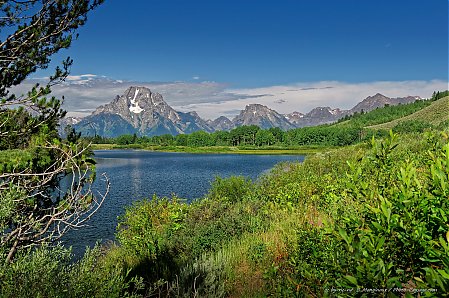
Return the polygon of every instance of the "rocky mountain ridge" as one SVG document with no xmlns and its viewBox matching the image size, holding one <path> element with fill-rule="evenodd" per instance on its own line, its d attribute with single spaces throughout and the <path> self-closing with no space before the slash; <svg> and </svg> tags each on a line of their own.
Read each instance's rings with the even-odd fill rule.
<svg viewBox="0 0 449 298">
<path fill-rule="evenodd" d="M 373 96 L 369 96 L 360 102 L 349 111 L 350 115 L 356 112 L 363 112 L 361 111 L 367 112 L 371 111 L 379 107 L 383 107 L 386 105 L 390 105 L 392 106 L 400 104 L 405 104 L 413 102 L 422 99 L 418 96 L 411 96 L 394 98 L 390 98 L 379 93 L 378 93 Z"/>
<path fill-rule="evenodd" d="M 221 116 L 214 120 L 210 120 L 210 119 L 206 121 L 208 125 L 214 129 L 215 130 L 223 130 L 227 131 L 231 130 L 234 126 L 233 122 L 228 118 L 224 116 Z"/>
<path fill-rule="evenodd" d="M 305 114 L 297 112 L 283 115 L 261 104 L 250 104 L 235 117 L 231 121 L 228 117 L 221 116 L 214 120 L 204 120 L 195 112 L 182 112 L 176 111 L 165 102 L 161 94 L 152 91 L 145 87 L 133 87 L 127 89 L 123 95 L 115 97 L 112 102 L 99 107 L 89 116 L 82 118 L 66 118 L 61 121 L 61 126 L 69 124 L 84 135 L 92 136 L 97 135 L 108 137 L 115 137 L 122 134 L 134 134 L 151 136 L 155 135 L 168 134 L 176 135 L 201 131 L 211 132 L 219 130 L 228 130 L 244 125 L 256 125 L 264 129 L 278 127 L 284 130 L 307 126 L 312 126 L 334 122 L 347 115 L 362 111 L 366 112 L 385 105 L 393 105 L 412 102 L 421 98 L 414 96 L 410 96 L 402 98 L 390 98 L 378 93 L 365 99 L 349 110 L 333 109 L 329 107 L 318 107 Z"/>
<path fill-rule="evenodd" d="M 267 129 L 273 127 L 278 127 L 284 130 L 292 129 L 296 127 L 287 120 L 284 116 L 273 110 L 263 105 L 259 104 L 250 104 L 245 107 L 245 109 L 240 112 L 240 114 L 233 119 L 232 122 L 235 127 L 246 125 L 255 125 L 260 127 L 263 129 Z"/>
</svg>

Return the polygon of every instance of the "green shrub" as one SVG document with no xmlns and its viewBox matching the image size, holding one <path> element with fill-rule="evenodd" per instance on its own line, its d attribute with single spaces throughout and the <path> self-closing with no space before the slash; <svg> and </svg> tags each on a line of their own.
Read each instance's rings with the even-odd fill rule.
<svg viewBox="0 0 449 298">
<path fill-rule="evenodd" d="M 134 296 L 132 292 L 128 292 L 129 283 L 125 282 L 126 273 L 119 268 L 107 268 L 101 265 L 98 261 L 100 254 L 100 249 L 96 248 L 92 250 L 88 250 L 85 255 L 80 261 L 73 263 L 71 257 L 71 251 L 61 246 L 55 247 L 40 247 L 33 251 L 23 251 L 17 255 L 13 263 L 9 264 L 5 264 L 0 267 L 0 297 L 7 297 L 100 297 L 129 297 Z"/>
<path fill-rule="evenodd" d="M 167 243 L 171 234 L 183 227 L 183 222 L 189 206 L 175 199 L 171 200 L 154 196 L 152 200 L 144 200 L 135 202 L 132 206 L 127 209 L 118 226 L 117 239 L 124 247 L 132 253 L 138 256 L 147 258 L 153 261 L 167 250 Z"/>
<path fill-rule="evenodd" d="M 350 174 L 352 178 L 351 192 L 354 197 L 363 201 L 365 205 L 361 217 L 350 217 L 344 227 L 337 227 L 336 237 L 341 240 L 351 257 L 342 261 L 342 265 L 350 270 L 346 276 L 337 280 L 336 284 L 341 287 L 389 288 L 410 286 L 419 289 L 437 289 L 439 293 L 447 293 L 449 289 L 449 180 L 449 144 L 436 144 L 436 152 L 432 153 L 426 158 L 418 156 L 414 158 L 423 166 L 417 168 L 413 160 L 394 160 L 393 150 L 396 146 L 395 141 L 396 136 L 392 134 L 389 140 L 379 144 L 374 143 L 373 154 L 358 166 L 354 166 Z"/>
<path fill-rule="evenodd" d="M 287 254 L 275 260 L 265 271 L 265 277 L 268 286 L 267 291 L 269 295 L 283 297 L 322 297 L 326 295 L 326 290 L 330 281 L 337 279 L 343 274 L 339 261 L 343 258 L 347 258 L 346 253 L 339 242 L 328 235 L 322 229 L 309 225 L 299 226 L 296 232 L 296 245 L 290 246 Z"/>
<path fill-rule="evenodd" d="M 215 177 L 214 181 L 211 183 L 211 187 L 209 192 L 207 196 L 214 200 L 226 201 L 235 203 L 244 199 L 250 194 L 254 188 L 252 183 L 250 179 L 242 176 L 232 176 L 228 178 Z"/>
<path fill-rule="evenodd" d="M 120 246 L 110 250 L 105 257 L 105 262 L 114 263 L 110 259 L 116 260 L 123 268 L 131 270 L 131 275 L 143 277 L 151 292 L 171 292 L 170 287 L 182 288 L 187 291 L 193 282 L 188 275 L 182 284 L 173 285 L 175 278 L 181 283 L 179 279 L 180 274 L 195 265 L 194 261 L 206 253 L 220 250 L 223 245 L 247 232 L 262 229 L 268 225 L 260 216 L 263 211 L 263 202 L 254 201 L 251 205 L 240 202 L 232 203 L 226 199 L 218 199 L 214 200 L 207 198 L 193 202 L 189 205 L 176 199 L 171 200 L 164 198 L 153 197 L 153 200 L 143 200 L 137 202 L 126 210 L 125 215 L 120 218 L 117 236 Z M 201 283 L 211 279 L 198 279 L 196 286 L 201 287 L 209 287 Z"/>
<path fill-rule="evenodd" d="M 423 132 L 427 129 L 433 128 L 432 127 L 432 125 L 427 122 L 416 120 L 407 120 L 409 121 L 404 121 L 400 122 L 395 126 L 394 126 L 392 130 L 396 133 L 402 133 Z"/>
</svg>

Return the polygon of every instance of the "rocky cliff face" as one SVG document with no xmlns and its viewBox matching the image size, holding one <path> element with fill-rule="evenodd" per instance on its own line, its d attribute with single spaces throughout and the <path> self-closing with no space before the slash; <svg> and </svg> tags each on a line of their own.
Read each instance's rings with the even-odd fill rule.
<svg viewBox="0 0 449 298">
<path fill-rule="evenodd" d="M 295 128 L 295 126 L 287 120 L 284 116 L 269 108 L 260 104 L 250 104 L 245 107 L 245 110 L 241 111 L 239 115 L 234 118 L 232 122 L 233 122 L 234 126 L 251 125 L 256 125 L 264 129 L 274 127 L 278 127 L 284 130 Z"/>
<path fill-rule="evenodd" d="M 165 102 L 159 93 L 153 93 L 150 89 L 143 87 L 129 87 L 122 96 L 118 96 L 109 104 L 97 108 L 93 115 L 104 114 L 115 114 L 120 115 L 123 119 L 129 123 L 141 133 L 144 133 L 148 130 L 160 125 L 166 120 L 176 125 L 181 122 L 181 118 L 178 113 Z M 179 129 L 178 133 L 182 131 Z"/>
<path fill-rule="evenodd" d="M 305 115 L 302 113 L 296 111 L 289 114 L 284 114 L 284 117 L 291 123 L 296 126 L 298 126 L 297 125 Z"/>
<path fill-rule="evenodd" d="M 136 129 L 128 122 L 121 117 L 121 116 L 117 114 L 99 113 L 101 114 L 92 115 L 84 118 L 83 120 L 73 126 L 77 132 L 81 132 L 85 136 L 95 136 L 97 135 L 105 137 L 116 137 L 125 134 L 132 134 L 136 133 Z"/>
<path fill-rule="evenodd" d="M 209 120 L 208 119 L 207 124 L 215 130 L 226 131 L 228 131 L 234 128 L 234 124 L 231 120 L 224 116 L 221 116 L 214 120 Z"/>
<path fill-rule="evenodd" d="M 61 137 L 66 137 L 66 133 L 65 128 L 68 126 L 72 126 L 72 127 L 81 121 L 84 118 L 78 117 L 65 117 L 61 119 L 60 118 L 58 129 L 59 135 L 63 136 Z"/>
<path fill-rule="evenodd" d="M 214 131 L 195 112 L 187 113 L 177 112 L 164 101 L 162 95 L 156 93 L 145 87 L 131 87 L 126 90 L 124 94 L 115 98 L 111 103 L 99 107 L 90 115 L 75 125 L 76 129 L 86 135 L 116 136 L 124 133 L 131 134 L 144 135 L 153 136 L 151 135 L 190 133 L 197 130 Z M 109 123 L 117 122 L 117 130 Z"/>
<path fill-rule="evenodd" d="M 212 127 L 195 112 L 191 112 L 185 113 L 181 112 L 177 112 L 180 117 L 180 122 L 179 127 L 182 129 L 183 133 L 190 133 L 195 131 L 202 130 L 208 132 L 213 132 L 214 128 Z"/>
</svg>

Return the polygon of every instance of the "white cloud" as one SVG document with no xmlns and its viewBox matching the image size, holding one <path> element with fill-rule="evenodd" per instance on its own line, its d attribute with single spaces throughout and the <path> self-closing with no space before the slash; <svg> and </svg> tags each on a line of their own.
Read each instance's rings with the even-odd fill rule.
<svg viewBox="0 0 449 298">
<path fill-rule="evenodd" d="M 201 78 L 198 76 L 193 76 L 192 79 L 194 80 L 198 80 Z"/>
<path fill-rule="evenodd" d="M 93 79 L 94 78 L 98 76 L 94 74 L 84 74 L 82 75 L 71 75 L 67 76 L 66 80 L 70 81 L 85 80 Z"/>
<path fill-rule="evenodd" d="M 411 95 L 424 97 L 430 97 L 434 90 L 448 90 L 448 82 L 440 80 L 424 81 L 386 81 L 355 83 L 332 81 L 313 82 L 255 88 L 236 89 L 230 88 L 224 84 L 212 81 L 192 82 L 135 82 L 119 80 L 114 80 L 92 74 L 73 76 L 62 84 L 53 87 L 53 94 L 60 98 L 63 94 L 65 98 L 63 107 L 72 115 L 82 116 L 90 114 L 96 107 L 108 103 L 114 99 L 116 95 L 121 95 L 130 86 L 144 86 L 162 94 L 167 103 L 177 110 L 182 111 L 197 111 L 200 116 L 206 119 L 213 119 L 222 115 L 233 117 L 248 104 L 255 103 L 263 104 L 281 113 L 290 113 L 294 111 L 305 113 L 318 106 L 328 106 L 335 108 L 349 109 L 368 96 L 380 93 L 390 97 L 401 97 Z M 42 79 L 32 79 L 13 89 L 14 93 L 24 93 L 36 82 L 43 83 Z"/>
</svg>

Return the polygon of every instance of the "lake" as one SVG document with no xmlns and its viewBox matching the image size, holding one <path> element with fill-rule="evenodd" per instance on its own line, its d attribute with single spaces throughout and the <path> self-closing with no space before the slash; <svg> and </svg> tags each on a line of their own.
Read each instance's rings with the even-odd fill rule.
<svg viewBox="0 0 449 298">
<path fill-rule="evenodd" d="M 203 197 L 208 191 L 215 176 L 226 177 L 234 175 L 240 175 L 248 177 L 254 180 L 262 174 L 267 172 L 277 163 L 287 161 L 303 161 L 304 156 L 298 155 L 262 155 L 216 154 L 197 154 L 157 152 L 134 150 L 95 150 L 95 157 L 97 164 L 97 178 L 102 173 L 106 173 L 110 181 L 110 193 L 97 213 L 93 215 L 87 226 L 77 230 L 71 231 L 63 237 L 64 244 L 73 246 L 73 252 L 78 256 L 82 254 L 86 246 L 94 246 L 97 240 L 107 241 L 113 240 L 117 224 L 117 217 L 123 214 L 126 206 L 130 206 L 133 201 L 145 198 L 150 198 L 154 195 L 170 197 L 174 194 L 189 201 Z M 104 191 L 99 184 L 93 187 L 94 191 Z"/>
</svg>

